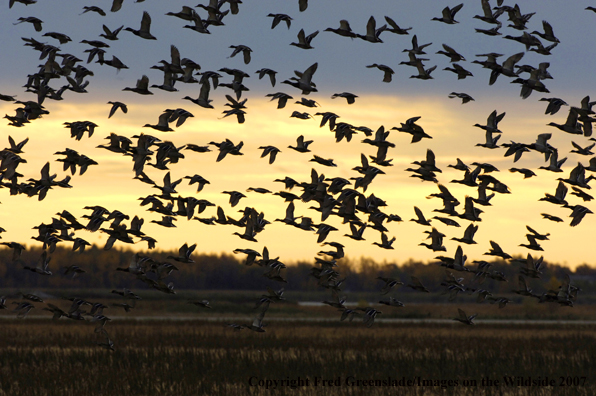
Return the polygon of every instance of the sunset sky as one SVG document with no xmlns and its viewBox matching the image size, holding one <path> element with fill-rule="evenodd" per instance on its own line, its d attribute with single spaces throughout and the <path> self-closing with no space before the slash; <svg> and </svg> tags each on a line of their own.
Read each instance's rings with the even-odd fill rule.
<svg viewBox="0 0 596 396">
<path fill-rule="evenodd" d="M 66 176 L 55 152 L 70 148 L 99 162 L 83 175 L 72 175 L 71 190 L 54 187 L 43 201 L 21 194 L 10 197 L 8 188 L 0 190 L 2 240 L 32 244 L 36 224 L 47 223 L 65 208 L 79 218 L 88 212 L 82 207 L 97 205 L 145 218 L 142 230 L 158 241 L 157 249 L 174 249 L 185 243 L 197 243 L 197 252 L 230 253 L 237 248 L 267 249 L 282 261 L 311 260 L 321 248 L 315 235 L 273 220 L 283 218 L 287 204 L 278 196 L 245 192 L 248 187 L 262 187 L 278 193 L 284 185 L 273 181 L 288 176 L 300 182 L 310 182 L 311 168 L 328 177 L 356 178 L 361 153 L 375 156 L 377 148 L 361 143 L 363 132 L 337 144 L 328 126 L 319 129 L 320 115 L 306 121 L 290 117 L 293 111 L 337 113 L 340 121 L 377 130 L 382 125 L 387 131 L 414 116 L 431 138 L 412 144 L 410 135 L 393 130 L 387 139 L 397 145 L 388 152 L 394 166 L 383 168 L 366 192 L 386 201 L 385 213 L 400 215 L 404 222 L 387 224 L 389 238 L 395 236 L 394 250 L 381 249 L 371 243 L 381 241 L 380 232 L 367 228 L 362 242 L 342 236 L 351 232 L 335 215 L 324 222 L 339 228 L 325 240 L 343 243 L 349 258 L 370 257 L 380 261 L 428 260 L 438 255 L 453 256 L 459 243 L 449 239 L 461 236 L 470 222 L 456 218 L 462 228 L 449 227 L 434 219 L 433 225 L 448 237 L 443 240 L 448 252 L 433 252 L 420 245 L 430 228 L 413 223 L 415 205 L 430 219 L 442 205 L 441 200 L 425 198 L 440 191 L 433 182 L 423 182 L 404 171 L 414 161 L 423 161 L 429 148 L 437 155 L 438 178 L 462 204 L 455 209 L 461 213 L 466 195 L 477 197 L 477 189 L 449 182 L 463 177 L 463 173 L 446 166 L 457 161 L 491 163 L 501 171 L 490 174 L 509 186 L 512 194 L 497 194 L 481 216 L 475 245 L 462 245 L 469 262 L 484 259 L 493 239 L 509 254 L 543 256 L 545 260 L 575 266 L 583 263 L 596 264 L 590 252 L 596 217 L 589 213 L 577 227 L 569 227 L 571 210 L 537 200 L 555 192 L 558 177 L 566 178 L 579 161 L 587 167 L 590 157 L 571 153 L 573 141 L 584 147 L 592 143 L 587 137 L 569 135 L 546 124 L 565 122 L 570 107 L 565 106 L 554 116 L 544 114 L 547 103 L 538 99 L 557 97 L 576 107 L 587 94 L 595 98 L 596 79 L 593 74 L 595 13 L 584 10 L 589 1 L 519 1 L 522 14 L 534 12 L 526 32 L 543 31 L 541 20 L 548 20 L 561 43 L 547 56 L 528 51 L 517 65 L 534 65 L 549 61 L 552 78 L 543 81 L 551 93 L 534 92 L 525 100 L 519 96 L 520 86 L 504 75 L 489 87 L 490 71 L 470 62 L 485 59 L 474 55 L 495 52 L 503 54 L 499 61 L 526 49 L 523 44 L 502 38 L 506 35 L 519 36 L 523 33 L 509 27 L 506 13 L 500 17 L 502 36 L 490 37 L 473 31 L 494 27 L 472 17 L 483 13 L 480 1 L 467 1 L 455 18 L 460 23 L 452 25 L 430 20 L 441 15 L 442 8 L 459 4 L 435 0 L 413 1 L 311 0 L 306 12 L 298 12 L 298 1 L 244 0 L 238 15 L 226 15 L 223 26 L 209 26 L 209 35 L 182 28 L 190 22 L 164 15 L 196 3 L 125 0 L 121 11 L 110 13 L 111 1 L 55 1 L 29 5 L 17 4 L 0 12 L 1 94 L 17 96 L 18 101 L 37 100 L 37 95 L 23 91 L 28 75 L 39 71 L 39 52 L 24 46 L 21 37 L 37 39 L 84 60 L 79 63 L 93 71 L 86 94 L 65 91 L 62 102 L 46 99 L 43 105 L 51 113 L 19 129 L 0 122 L 0 137 L 8 148 L 8 135 L 18 142 L 29 137 L 18 172 L 24 175 L 21 181 L 40 177 L 40 170 L 49 160 L 51 173 Z M 97 148 L 111 132 L 130 137 L 144 132 L 179 146 L 190 143 L 201 145 L 226 140 L 244 143 L 243 156 L 229 156 L 217 163 L 217 147 L 205 154 L 184 150 L 185 159 L 169 166 L 172 180 L 199 174 L 211 182 L 200 193 L 185 180 L 176 188 L 181 196 L 209 200 L 215 204 L 198 217 L 215 216 L 217 205 L 236 220 L 246 206 L 254 207 L 271 222 L 251 243 L 231 234 L 244 231 L 231 225 L 210 226 L 178 216 L 175 229 L 149 223 L 162 217 L 145 209 L 137 199 L 160 191 L 133 178 L 132 158 Z M 199 96 L 200 85 L 176 82 L 177 93 L 152 88 L 151 97 L 121 91 L 147 74 L 151 84 L 162 84 L 163 72 L 150 68 L 162 60 L 170 61 L 170 45 L 176 45 L 182 56 L 201 64 L 201 71 L 235 68 L 248 72 L 246 122 L 240 125 L 234 116 L 222 119 L 226 94 L 234 94 L 224 86 L 210 92 L 215 109 L 205 109 L 181 98 Z M 492 150 L 474 146 L 485 141 L 484 131 L 472 125 L 485 123 L 492 110 L 507 114 L 498 126 L 503 132 L 499 144 L 515 141 L 531 144 L 540 133 L 553 133 L 549 143 L 558 149 L 559 158 L 568 157 L 561 174 L 537 169 L 545 165 L 543 155 L 532 150 L 514 165 L 512 157 L 504 157 L 505 147 Z M 101 40 L 102 26 L 139 28 L 143 10 L 152 16 L 151 32 L 158 40 L 144 40 L 124 30 L 106 51 L 106 60 L 115 55 L 130 68 L 119 71 L 94 62 L 86 64 L 88 47 L 81 40 Z M 403 28 L 413 27 L 406 36 L 383 31 L 380 44 L 342 37 L 323 30 L 338 27 L 340 19 L 347 19 L 355 32 L 363 34 L 371 14 L 381 26 L 388 15 Z M 321 105 L 314 110 L 293 103 L 302 97 L 299 91 L 281 82 L 318 61 L 318 68 L 313 78 L 319 91 L 306 96 Z M 419 44 L 432 43 L 426 50 L 426 68 L 437 65 L 430 81 L 409 78 L 417 69 L 403 65 L 415 33 Z M 165 109 L 183 108 L 195 115 L 173 132 L 165 133 L 141 126 L 155 123 Z M 462 80 L 442 68 L 450 66 L 448 58 L 437 53 L 445 43 L 467 58 L 460 64 L 475 76 Z M 75 141 L 62 123 L 87 120 L 99 124 L 92 137 Z M 526 224 L 551 238 L 541 242 L 544 252 L 533 252 L 518 245 L 526 242 Z M 290 46 L 301 28 L 308 34 L 320 30 L 309 51 Z M 295 216 L 309 216 L 318 224 L 321 216 L 310 208 L 315 202 L 296 202 Z M 300 134 L 313 141 L 311 153 L 298 153 L 288 148 Z M 244 64 L 241 54 L 231 58 L 231 45 L 245 44 L 253 50 L 251 64 Z M 392 83 L 382 83 L 383 72 L 364 67 L 373 63 L 386 64 L 395 70 Z M 283 110 L 264 95 L 282 91 L 294 97 Z M 294 19 L 289 30 L 283 22 L 272 31 L 270 13 L 286 13 Z M 282 151 L 271 166 L 258 146 L 274 145 Z M 42 32 L 36 32 L 30 23 L 15 24 L 19 17 L 35 16 L 44 21 Z M 232 209 L 223 191 L 237 190 L 248 196 Z M 278 71 L 275 88 L 266 77 L 259 81 L 256 69 L 269 68 Z M 80 230 L 75 235 L 103 245 L 107 235 Z M 119 111 L 108 120 L 109 100 L 127 103 L 128 114 Z M 476 101 L 465 104 L 446 96 L 452 91 L 469 93 Z M 332 168 L 309 162 L 313 154 L 332 159 L 339 166 Z M 51 37 L 41 37 L 46 32 L 66 33 L 74 41 L 61 45 Z M 147 174 L 160 186 L 167 171 L 144 167 Z M 354 105 L 330 95 L 345 91 L 359 95 Z M 524 180 L 522 174 L 507 171 L 512 167 L 533 169 L 538 176 Z M 19 104 L 1 101 L 0 114 L 13 115 Z M 569 204 L 596 208 L 593 203 L 568 194 Z M 88 5 L 100 6 L 107 13 L 105 17 L 91 11 L 80 15 Z M 539 213 L 549 213 L 565 220 L 562 224 L 544 220 Z M 49 82 L 56 89 L 68 83 L 64 77 Z M 231 83 L 231 77 L 222 72 L 221 82 Z M 145 250 L 145 241 L 133 246 Z M 207 12 L 195 8 L 204 19 Z M 290 192 L 301 195 L 298 186 Z"/>
</svg>

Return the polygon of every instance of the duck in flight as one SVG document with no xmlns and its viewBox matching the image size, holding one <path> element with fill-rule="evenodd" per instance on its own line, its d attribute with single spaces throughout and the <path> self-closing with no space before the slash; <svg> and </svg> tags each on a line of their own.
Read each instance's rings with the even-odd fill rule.
<svg viewBox="0 0 596 396">
<path fill-rule="evenodd" d="M 442 11 L 442 17 L 438 18 L 438 17 L 431 18 L 433 19 L 431 20 L 438 21 L 448 24 L 453 24 L 460 23 L 454 19 L 456 14 L 460 11 L 464 4 L 462 3 L 452 8 L 448 7 L 445 7 Z"/>
<path fill-rule="evenodd" d="M 347 20 L 340 20 L 340 27 L 336 29 L 332 28 L 326 28 L 325 31 L 329 31 L 344 37 L 354 38 L 357 37 L 357 34 L 353 32 Z"/>
<path fill-rule="evenodd" d="M 311 45 L 312 40 L 319 34 L 318 30 L 312 33 L 307 36 L 305 34 L 304 29 L 301 29 L 297 36 L 298 40 L 297 44 L 295 41 L 289 44 L 292 45 L 302 49 L 314 49 Z"/>
<path fill-rule="evenodd" d="M 356 35 L 356 37 L 360 38 L 366 41 L 373 43 L 384 43 L 380 38 L 380 34 L 388 28 L 386 24 L 377 29 L 376 26 L 376 21 L 372 15 L 367 22 L 367 33 L 364 35 Z"/>
<path fill-rule="evenodd" d="M 157 39 L 150 32 L 151 18 L 148 12 L 144 11 L 143 14 L 140 27 L 138 30 L 128 27 L 123 30 L 130 31 L 135 35 L 144 39 L 153 40 Z"/>
<path fill-rule="evenodd" d="M 455 318 L 452 319 L 468 325 L 474 325 L 473 320 L 477 315 L 478 314 L 474 314 L 469 316 L 462 310 L 458 308 L 458 312 L 459 316 Z"/>
<path fill-rule="evenodd" d="M 375 64 L 368 65 L 365 67 L 370 68 L 376 68 L 384 72 L 384 76 L 382 81 L 388 83 L 392 81 L 392 75 L 395 74 L 394 70 L 388 66 L 381 64 L 373 63 Z"/>
</svg>

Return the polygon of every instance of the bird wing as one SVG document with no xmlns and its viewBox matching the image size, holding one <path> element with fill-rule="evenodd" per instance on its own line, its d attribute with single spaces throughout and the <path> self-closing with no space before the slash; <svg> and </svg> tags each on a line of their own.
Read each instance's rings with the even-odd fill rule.
<svg viewBox="0 0 596 396">
<path fill-rule="evenodd" d="M 310 83 L 313 75 L 316 71 L 318 66 L 318 63 L 315 63 L 306 69 L 301 78 L 301 80 Z"/>
<path fill-rule="evenodd" d="M 142 89 L 144 90 L 148 89 L 149 80 L 147 76 L 145 75 L 143 75 L 137 82 L 136 86 L 138 89 Z"/>
<path fill-rule="evenodd" d="M 298 34 L 297 36 L 299 43 L 299 44 L 303 44 L 305 45 L 307 44 L 305 34 L 304 29 L 301 29 Z"/>
<path fill-rule="evenodd" d="M 172 64 L 175 65 L 180 65 L 180 53 L 178 49 L 175 45 L 171 45 L 171 56 Z"/>
<path fill-rule="evenodd" d="M 454 6 L 456 7 L 451 8 L 451 12 L 450 15 L 452 19 L 456 14 L 464 5 L 462 2 L 461 4 Z"/>
<path fill-rule="evenodd" d="M 150 29 L 151 19 L 151 18 L 148 12 L 146 11 L 144 11 L 143 16 L 141 22 L 141 26 L 140 30 L 148 33 Z"/>
<path fill-rule="evenodd" d="M 375 37 L 376 33 L 376 22 L 373 16 L 371 16 L 368 21 L 367 24 L 367 36 Z"/>
<path fill-rule="evenodd" d="M 419 208 L 415 206 L 414 209 L 417 216 L 420 221 L 425 222 L 426 222 L 426 220 L 422 212 Z"/>
<path fill-rule="evenodd" d="M 547 21 L 543 20 L 542 22 L 544 31 L 545 31 L 545 34 L 549 36 L 553 36 L 554 38 L 554 33 L 552 27 Z"/>
<path fill-rule="evenodd" d="M 469 320 L 467 315 L 462 309 L 458 308 L 458 310 L 459 318 L 465 321 Z"/>
<path fill-rule="evenodd" d="M 316 31 L 312 33 L 307 36 L 306 37 L 306 43 L 309 44 L 315 36 L 316 37 L 319 33 L 318 29 L 317 31 Z"/>
</svg>

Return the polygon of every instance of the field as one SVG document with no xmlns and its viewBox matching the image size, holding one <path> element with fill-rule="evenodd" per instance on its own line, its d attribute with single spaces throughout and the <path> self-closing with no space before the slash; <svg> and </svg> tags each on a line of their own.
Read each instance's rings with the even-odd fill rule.
<svg viewBox="0 0 596 396">
<path fill-rule="evenodd" d="M 398 299 L 406 305 L 400 308 L 389 307 L 379 304 L 379 300 L 388 300 L 388 296 L 383 296 L 376 292 L 350 292 L 346 303 L 349 308 L 372 306 L 382 311 L 381 319 L 450 319 L 457 315 L 457 308 L 461 308 L 470 314 L 478 313 L 477 320 L 507 319 L 512 320 L 589 320 L 596 321 L 596 300 L 592 294 L 583 295 L 580 301 L 572 307 L 562 306 L 555 303 L 539 303 L 537 299 L 524 297 L 512 293 L 501 295 L 513 301 L 503 309 L 499 309 L 497 304 L 491 304 L 486 301 L 480 304 L 476 302 L 477 295 L 463 293 L 453 302 L 447 301 L 446 295 L 419 293 L 401 294 Z M 255 304 L 266 291 L 252 290 L 239 291 L 233 290 L 223 291 L 219 290 L 179 291 L 177 295 L 170 296 L 150 290 L 134 290 L 143 299 L 138 301 L 134 309 L 127 313 L 111 304 L 125 301 L 121 297 L 101 289 L 80 290 L 76 289 L 50 290 L 43 291 L 32 290 L 44 299 L 44 303 L 32 303 L 36 307 L 29 312 L 28 317 L 51 317 L 51 313 L 41 310 L 48 302 L 67 310 L 71 303 L 63 299 L 82 295 L 88 301 L 95 302 L 100 301 L 110 306 L 103 313 L 111 318 L 164 317 L 182 317 L 195 319 L 219 317 L 248 317 L 256 315 Z M 323 304 L 301 304 L 300 302 L 316 303 L 331 299 L 331 294 L 327 291 L 286 291 L 284 295 L 285 301 L 271 304 L 266 315 L 266 320 L 277 317 L 306 319 L 311 318 L 326 318 L 338 321 L 341 314 L 335 309 Z M 10 301 L 22 302 L 17 289 L 0 289 L 0 295 L 13 297 L 7 297 L 9 309 L 0 310 L 0 318 L 17 316 Z M 208 300 L 213 309 L 209 310 L 198 308 L 187 301 Z"/>
<path fill-rule="evenodd" d="M 180 321 L 152 320 L 115 320 L 107 325 L 116 350 L 111 351 L 94 344 L 104 341 L 89 323 L 62 319 L 58 321 L 28 318 L 24 320 L 3 320 L 0 329 L 0 395 L 20 396 L 63 395 L 266 395 L 276 394 L 315 395 L 399 394 L 404 395 L 596 395 L 596 333 L 591 325 L 534 325 L 480 324 L 471 327 L 460 324 L 411 324 L 375 323 L 372 328 L 363 327 L 361 322 L 270 322 L 263 334 L 247 330 L 235 331 L 223 322 L 209 322 L 201 319 Z M 514 386 L 504 385 L 505 376 L 513 381 Z"/>
</svg>

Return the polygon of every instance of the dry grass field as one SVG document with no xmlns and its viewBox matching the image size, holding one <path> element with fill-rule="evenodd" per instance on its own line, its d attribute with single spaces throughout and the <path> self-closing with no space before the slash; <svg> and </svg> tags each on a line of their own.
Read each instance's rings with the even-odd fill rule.
<svg viewBox="0 0 596 396">
<path fill-rule="evenodd" d="M 466 326 L 462 324 L 391 324 L 377 323 L 371 328 L 364 328 L 360 322 L 346 323 L 270 322 L 263 334 L 247 330 L 235 331 L 223 322 L 189 321 L 149 321 L 115 320 L 107 326 L 115 348 L 113 352 L 96 345 L 103 338 L 93 332 L 93 324 L 63 319 L 56 321 L 28 318 L 24 320 L 3 320 L 0 329 L 0 396 L 105 395 L 272 395 L 361 395 L 596 395 L 596 332 L 592 326 L 578 325 L 541 326 L 537 325 L 486 325 Z M 505 377 L 513 379 L 514 386 L 504 384 Z"/>
</svg>

